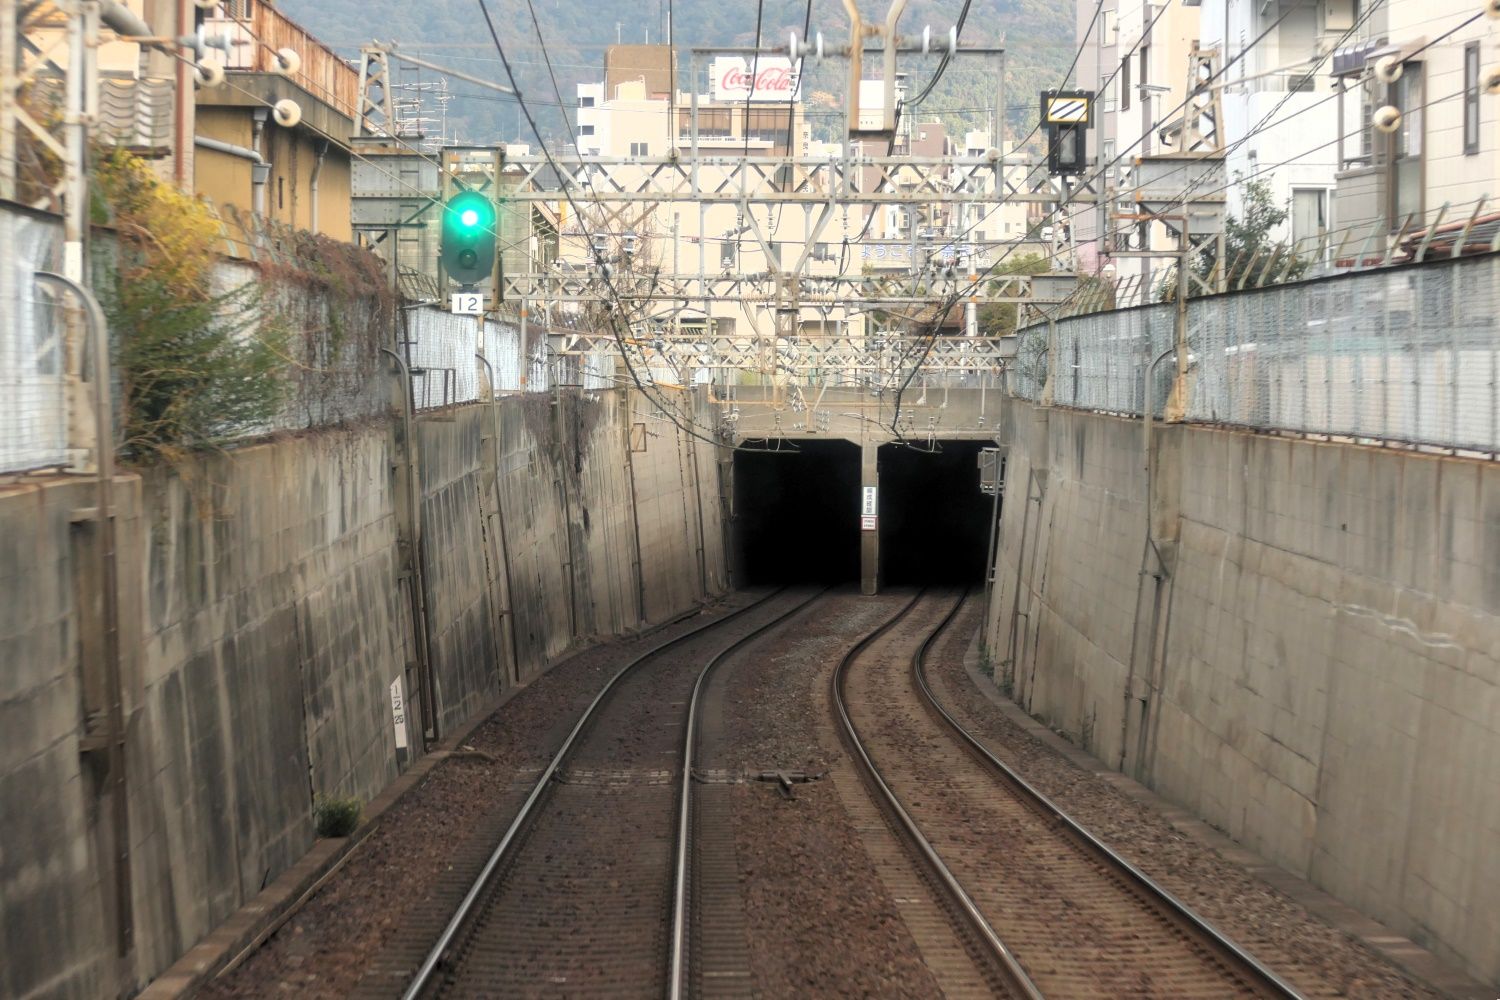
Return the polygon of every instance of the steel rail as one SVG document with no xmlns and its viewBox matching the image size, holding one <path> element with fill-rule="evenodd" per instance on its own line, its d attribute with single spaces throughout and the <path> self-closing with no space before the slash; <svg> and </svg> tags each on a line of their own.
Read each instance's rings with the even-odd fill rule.
<svg viewBox="0 0 1500 1000">
<path fill-rule="evenodd" d="M 1250 981 L 1250 986 L 1264 995 L 1293 1000 L 1302 1000 L 1302 995 L 1292 986 L 1167 890 L 1092 834 L 1050 799 L 997 757 L 965 728 L 939 701 L 927 680 L 925 660 L 932 643 L 956 615 L 968 596 L 967 589 L 939 627 L 927 637 L 912 658 L 911 666 L 913 678 L 926 706 L 932 710 L 964 747 L 995 773 L 1008 790 L 1055 824 L 1060 826 L 1089 852 L 1123 875 L 1175 921 L 1209 943 L 1211 947 L 1236 973 Z"/>
<path fill-rule="evenodd" d="M 570 753 L 580 734 L 623 678 L 648 660 L 709 630 L 725 624 L 763 605 L 784 591 L 783 587 L 727 615 L 705 623 L 642 652 L 615 673 L 584 710 L 565 740 L 535 783 L 523 804 L 457 908 L 402 995 L 402 1000 L 416 1000 L 431 984 L 444 956 L 520 832 L 534 816 L 538 804 L 562 763 Z"/>
<path fill-rule="evenodd" d="M 943 889 L 948 893 L 973 932 L 986 946 L 1016 993 L 1031 1000 L 1042 1000 L 1043 995 L 1006 944 L 1001 939 L 972 898 L 944 862 L 885 780 L 860 738 L 846 704 L 844 689 L 849 667 L 865 650 L 908 615 L 917 605 L 926 591 L 919 591 L 897 614 L 868 634 L 846 653 L 835 670 L 832 679 L 832 693 L 835 710 L 845 738 L 869 781 L 879 793 L 879 797 L 898 822 L 898 827 L 927 863 Z M 955 614 L 959 605 L 955 606 L 924 641 L 924 646 L 943 630 Z"/>
<path fill-rule="evenodd" d="M 758 639 L 826 594 L 830 588 L 824 588 L 744 637 L 736 640 L 712 657 L 699 672 L 690 696 L 687 722 L 683 746 L 682 772 L 678 803 L 677 841 L 674 875 L 672 930 L 666 995 L 672 1000 L 680 1000 L 684 993 L 684 981 L 686 968 L 687 882 L 690 848 L 690 830 L 692 806 L 693 762 L 700 704 L 709 676 L 720 663 L 745 646 Z"/>
</svg>

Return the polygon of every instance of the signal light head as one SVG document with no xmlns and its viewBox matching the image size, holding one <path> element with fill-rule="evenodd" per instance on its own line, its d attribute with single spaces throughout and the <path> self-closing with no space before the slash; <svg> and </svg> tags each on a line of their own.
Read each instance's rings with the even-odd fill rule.
<svg viewBox="0 0 1500 1000">
<path fill-rule="evenodd" d="M 491 279 L 496 253 L 496 207 L 486 194 L 470 190 L 455 194 L 443 205 L 441 259 L 447 274 L 461 285 L 471 285 Z"/>
</svg>

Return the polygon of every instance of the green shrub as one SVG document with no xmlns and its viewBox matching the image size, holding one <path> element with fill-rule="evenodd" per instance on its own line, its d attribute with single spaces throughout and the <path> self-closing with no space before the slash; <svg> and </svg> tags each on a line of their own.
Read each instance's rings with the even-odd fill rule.
<svg viewBox="0 0 1500 1000">
<path fill-rule="evenodd" d="M 315 800 L 313 808 L 313 817 L 317 836 L 326 838 L 345 837 L 351 834 L 358 825 L 362 814 L 363 803 L 356 797 L 320 797 Z"/>
</svg>

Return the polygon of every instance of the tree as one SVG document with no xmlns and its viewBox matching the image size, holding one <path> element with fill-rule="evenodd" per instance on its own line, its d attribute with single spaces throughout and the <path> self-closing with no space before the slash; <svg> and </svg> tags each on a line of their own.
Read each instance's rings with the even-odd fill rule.
<svg viewBox="0 0 1500 1000">
<path fill-rule="evenodd" d="M 1228 287 L 1235 288 L 1255 267 L 1255 273 L 1247 284 L 1256 283 L 1261 271 L 1274 256 L 1285 257 L 1292 249 L 1284 242 L 1271 240 L 1270 232 L 1284 224 L 1288 217 L 1287 209 L 1274 203 L 1269 180 L 1252 180 L 1244 183 L 1242 190 L 1243 217 L 1227 216 L 1225 222 L 1225 258 L 1228 269 Z M 1306 268 L 1306 263 L 1299 260 L 1293 263 L 1286 277 L 1298 277 Z"/>
<path fill-rule="evenodd" d="M 1005 336 L 1015 332 L 1018 321 L 1018 307 L 1016 303 L 998 302 L 979 305 L 977 313 L 977 324 L 981 335 L 986 337 Z M 1050 268 L 1048 258 L 1035 254 L 1028 254 L 1014 259 L 1003 259 L 990 273 L 997 276 L 1010 275 L 1027 275 L 1046 274 Z"/>
<path fill-rule="evenodd" d="M 1235 291 L 1244 282 L 1245 287 L 1257 287 L 1264 278 L 1291 279 L 1299 277 L 1306 271 L 1307 261 L 1290 259 L 1294 249 L 1285 242 L 1272 239 L 1272 231 L 1286 223 L 1289 211 L 1274 201 L 1269 179 L 1242 180 L 1242 175 L 1236 175 L 1241 184 L 1242 212 L 1241 216 L 1227 215 L 1224 224 L 1224 287 Z M 1213 250 L 1206 250 L 1195 257 L 1191 265 L 1194 274 L 1207 283 L 1219 265 Z M 1170 302 L 1176 295 L 1176 279 L 1170 277 L 1162 283 L 1159 299 Z"/>
</svg>

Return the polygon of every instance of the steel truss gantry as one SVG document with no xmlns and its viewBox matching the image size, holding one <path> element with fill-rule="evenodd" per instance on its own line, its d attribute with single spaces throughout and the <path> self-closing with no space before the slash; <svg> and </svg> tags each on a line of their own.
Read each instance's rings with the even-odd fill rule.
<svg viewBox="0 0 1500 1000">
<path fill-rule="evenodd" d="M 835 204 L 849 206 L 922 203 L 990 205 L 1021 202 L 1053 203 L 1065 195 L 1054 187 L 1039 156 L 1017 153 L 1003 155 L 993 149 L 989 155 L 977 157 L 942 157 L 854 155 L 817 158 L 798 156 L 731 156 L 684 153 L 644 157 L 506 155 L 505 167 L 521 171 L 513 198 L 517 201 L 557 201 L 569 196 L 581 201 L 717 204 Z M 1090 204 L 1094 199 L 1090 188 L 1068 194 L 1074 204 Z"/>
<path fill-rule="evenodd" d="M 522 209 L 557 210 L 559 246 L 582 240 L 582 258 L 524 272 L 508 267 L 497 279 L 498 298 L 527 305 L 589 304 L 606 311 L 610 335 L 571 335 L 554 348 L 572 351 L 614 342 L 619 350 L 692 368 L 741 367 L 767 372 L 890 371 L 892 364 L 919 362 L 925 369 L 965 372 L 1002 364 L 1007 352 L 999 339 L 971 336 L 927 342 L 955 305 L 966 306 L 966 329 L 973 334 L 977 305 L 991 303 L 1044 305 L 1063 302 L 1077 284 L 1066 270 L 1038 276 L 994 274 L 985 250 L 1009 246 L 973 238 L 972 225 L 1007 204 L 1088 205 L 1100 200 L 1091 180 L 1052 177 L 1042 155 L 1005 149 L 1004 48 L 959 49 L 956 29 L 943 38 L 924 30 L 920 44 L 897 33 L 904 0 L 893 0 L 884 22 L 866 24 L 850 3 L 850 45 L 836 49 L 793 36 L 788 47 L 757 49 L 693 48 L 690 58 L 722 53 L 850 60 L 847 136 L 840 149 L 824 155 L 750 155 L 700 131 L 700 90 L 693 72 L 686 107 L 668 101 L 670 149 L 661 155 L 624 156 L 556 152 L 500 153 L 506 201 Z M 998 61 L 990 148 L 977 156 L 891 155 L 896 139 L 896 65 L 898 56 L 982 57 Z M 851 214 L 864 223 L 890 206 L 910 207 L 939 220 L 937 231 L 918 237 L 918 224 L 911 221 L 907 268 L 839 266 L 835 275 L 814 248 L 835 245 L 823 236 L 837 216 L 848 252 Z M 512 89 L 408 55 L 396 46 L 376 43 L 363 48 L 357 133 L 371 139 L 395 130 L 389 70 L 393 60 L 402 60 L 510 94 Z M 878 313 L 928 328 L 920 339 L 882 333 L 832 340 L 805 336 L 809 313 Z M 684 314 L 717 301 L 762 314 L 751 334 L 707 337 L 684 329 Z M 877 128 L 868 124 L 859 103 L 862 58 L 879 52 L 886 90 Z M 689 207 L 698 213 L 696 274 L 678 262 L 678 214 Z M 783 262 L 775 230 L 785 209 L 803 215 L 805 245 Z M 636 259 L 635 241 L 664 236 L 671 218 L 671 259 Z M 701 245 L 733 237 L 733 264 L 710 268 Z M 733 208 L 736 220 L 723 236 L 709 236 L 706 211 Z M 768 266 L 752 273 L 738 270 L 740 241 L 758 248 Z M 935 239 L 946 255 L 929 256 Z"/>
<path fill-rule="evenodd" d="M 607 281 L 597 270 L 503 274 L 501 285 L 506 300 L 563 303 L 609 303 L 629 309 L 699 302 L 705 299 L 774 307 L 890 309 L 932 307 L 940 302 L 1033 303 L 1040 305 L 1064 301 L 1075 283 L 1073 274 L 983 276 L 961 272 L 946 276 L 888 273 L 816 276 L 769 273 L 702 275 L 615 271 Z"/>
<path fill-rule="evenodd" d="M 842 372 L 869 381 L 903 372 L 913 364 L 912 353 L 918 349 L 911 339 L 893 335 L 841 336 L 802 335 L 769 343 L 745 338 L 666 333 L 631 345 L 648 365 L 653 358 L 660 358 L 688 383 L 692 372 L 715 369 L 758 370 L 802 379 Z M 935 337 L 922 360 L 921 370 L 934 374 L 997 373 L 1014 354 L 1014 337 Z M 601 333 L 571 333 L 554 337 L 553 349 L 560 354 L 582 354 L 611 346 L 611 336 Z"/>
</svg>

